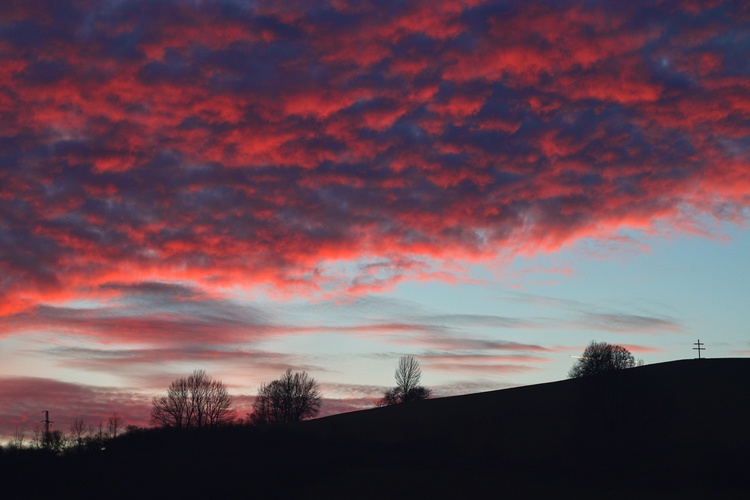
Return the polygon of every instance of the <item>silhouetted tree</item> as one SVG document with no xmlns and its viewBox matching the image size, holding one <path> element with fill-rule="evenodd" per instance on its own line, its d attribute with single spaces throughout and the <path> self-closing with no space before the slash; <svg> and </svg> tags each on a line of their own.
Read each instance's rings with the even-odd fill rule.
<svg viewBox="0 0 750 500">
<path fill-rule="evenodd" d="M 378 401 L 378 406 L 388 406 L 412 401 L 428 399 L 431 395 L 431 390 L 419 385 L 421 377 L 421 369 L 417 361 L 411 356 L 402 356 L 399 360 L 395 375 L 397 386 L 386 391 L 382 399 Z"/>
<path fill-rule="evenodd" d="M 583 354 L 570 369 L 568 373 L 568 378 L 578 378 L 603 373 L 608 371 L 632 368 L 636 365 L 635 359 L 629 351 L 623 346 L 610 344 L 602 342 L 600 343 L 593 341 L 586 348 Z"/>
<path fill-rule="evenodd" d="M 20 450 L 24 448 L 24 444 L 26 436 L 24 432 L 20 429 L 16 428 L 12 434 L 7 444 L 9 450 Z"/>
<path fill-rule="evenodd" d="M 156 397 L 152 400 L 151 420 L 156 425 L 181 429 L 212 427 L 233 422 L 234 413 L 231 408 L 232 400 L 222 382 L 214 379 L 201 370 L 196 370 L 190 376 L 177 379 L 170 384 L 167 395 Z"/>
<path fill-rule="evenodd" d="M 82 448 L 86 441 L 86 437 L 89 432 L 89 428 L 85 422 L 83 418 L 77 418 L 73 420 L 70 426 L 70 439 L 73 445 L 77 447 Z"/>
<path fill-rule="evenodd" d="M 102 423 L 101 419 L 98 424 L 98 430 L 95 434 L 92 431 L 91 442 L 96 445 L 99 446 L 103 445 L 107 438 L 107 435 L 104 429 L 103 421 Z"/>
<path fill-rule="evenodd" d="M 48 432 L 35 426 L 33 440 L 33 446 L 38 449 L 45 450 L 55 453 L 60 453 L 67 447 L 67 438 L 61 430 L 51 430 Z"/>
<path fill-rule="evenodd" d="M 117 414 L 118 413 L 113 413 L 108 419 L 108 436 L 111 438 L 116 438 L 124 426 L 124 419 Z"/>
<path fill-rule="evenodd" d="M 253 404 L 253 412 L 250 418 L 252 423 L 257 424 L 282 423 L 294 422 L 312 418 L 319 412 L 321 401 L 321 396 L 318 383 L 305 372 L 293 372 L 288 368 L 282 378 L 260 386 L 257 396 Z"/>
</svg>

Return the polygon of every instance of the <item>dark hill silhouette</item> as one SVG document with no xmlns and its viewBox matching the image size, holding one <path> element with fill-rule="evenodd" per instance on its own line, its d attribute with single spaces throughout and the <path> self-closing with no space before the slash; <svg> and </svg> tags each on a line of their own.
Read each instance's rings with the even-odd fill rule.
<svg viewBox="0 0 750 500">
<path fill-rule="evenodd" d="M 686 497 L 745 497 L 745 474 L 750 462 L 750 390 L 750 359 L 709 359 L 681 361 L 645 366 L 606 375 L 412 403 L 333 416 L 306 422 L 260 428 L 232 427 L 209 432 L 179 433 L 153 430 L 134 433 L 117 440 L 105 451 L 78 456 L 46 457 L 46 462 L 4 459 L 0 472 L 24 487 L 22 496 L 71 493 L 77 497 L 143 497 L 158 492 L 159 496 L 191 498 L 350 498 L 545 497 L 608 498 L 681 496 Z"/>
<path fill-rule="evenodd" d="M 731 490 L 742 482 L 750 462 L 750 359 L 702 359 L 656 364 L 592 377 L 433 400 L 398 407 L 334 416 L 309 423 L 305 432 L 363 443 L 363 448 L 374 447 L 391 451 L 393 464 L 410 463 L 423 450 L 422 463 L 433 461 L 468 471 L 494 469 L 497 475 L 518 481 L 520 486 L 564 489 L 638 491 L 673 488 L 695 493 L 696 488 Z"/>
</svg>

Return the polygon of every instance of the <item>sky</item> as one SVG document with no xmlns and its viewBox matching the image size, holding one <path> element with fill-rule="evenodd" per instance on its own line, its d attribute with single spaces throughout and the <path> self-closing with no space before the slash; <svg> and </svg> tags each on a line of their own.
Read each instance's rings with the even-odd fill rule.
<svg viewBox="0 0 750 500">
<path fill-rule="evenodd" d="M 630 2 L 449 0 L 255 0 L 35 0 L 0 2 L 0 440 L 18 429 L 30 435 L 48 409 L 54 427 L 66 432 L 75 417 L 96 425 L 116 411 L 131 425 L 149 425 L 150 402 L 176 378 L 200 368 L 224 382 L 235 399 L 238 418 L 247 415 L 259 385 L 279 377 L 286 368 L 306 371 L 321 384 L 324 415 L 369 407 L 393 381 L 398 357 L 412 354 L 422 366 L 422 382 L 439 397 L 561 380 L 590 340 L 618 343 L 648 364 L 695 357 L 694 342 L 705 342 L 707 357 L 746 357 L 750 348 L 750 4 L 740 1 L 634 1 Z"/>
</svg>

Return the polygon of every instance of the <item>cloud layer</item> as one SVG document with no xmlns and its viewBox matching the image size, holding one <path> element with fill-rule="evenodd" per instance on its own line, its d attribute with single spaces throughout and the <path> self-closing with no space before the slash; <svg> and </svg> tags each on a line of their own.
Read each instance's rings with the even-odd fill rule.
<svg viewBox="0 0 750 500">
<path fill-rule="evenodd" d="M 7 313 L 91 293 L 104 283 L 189 280 L 207 288 L 265 283 L 286 294 L 378 290 L 406 277 L 448 279 L 452 261 L 491 258 L 505 252 L 549 251 L 582 237 L 610 234 L 622 227 L 651 228 L 656 220 L 667 220 L 687 230 L 705 213 L 726 220 L 744 220 L 749 199 L 748 120 L 750 116 L 748 10 L 744 2 L 631 2 L 616 6 L 573 2 L 417 1 L 413 2 L 145 1 L 41 1 L 5 3 L 0 9 L 0 115 L 2 119 L 0 163 L 0 308 Z"/>
</svg>

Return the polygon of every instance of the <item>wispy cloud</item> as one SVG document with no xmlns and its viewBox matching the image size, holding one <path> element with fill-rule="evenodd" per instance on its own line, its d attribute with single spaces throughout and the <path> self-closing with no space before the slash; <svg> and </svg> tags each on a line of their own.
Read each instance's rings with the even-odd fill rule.
<svg viewBox="0 0 750 500">
<path fill-rule="evenodd" d="M 445 363 L 431 363 L 430 368 L 434 370 L 441 371 L 464 373 L 479 373 L 497 375 L 501 375 L 516 374 L 531 371 L 538 370 L 538 367 L 525 365 L 513 364 L 483 364 L 452 362 L 447 362 Z"/>
<path fill-rule="evenodd" d="M 166 345 L 235 343 L 249 340 L 273 328 L 269 315 L 248 304 L 238 304 L 230 300 L 211 296 L 189 287 L 175 284 L 155 282 L 140 282 L 128 285 L 106 283 L 96 289 L 101 294 L 95 304 L 82 307 L 39 305 L 25 311 L 0 318 L 0 333 L 15 333 L 45 331 L 56 331 L 91 337 L 102 342 L 143 343 Z"/>
<path fill-rule="evenodd" d="M 431 353 L 420 355 L 419 359 L 430 363 L 441 364 L 447 361 L 455 361 L 462 364 L 475 363 L 480 364 L 497 363 L 520 362 L 533 363 L 546 362 L 548 358 L 524 354 L 509 354 L 505 355 L 485 354 L 475 354 L 447 352 L 445 353 Z"/>
<path fill-rule="evenodd" d="M 240 370 L 250 365 L 255 373 L 282 372 L 292 366 L 296 369 L 319 373 L 327 370 L 323 367 L 311 364 L 301 356 L 253 350 L 229 346 L 214 347 L 210 346 L 187 345 L 181 348 L 123 349 L 101 349 L 70 347 L 58 347 L 42 349 L 26 354 L 39 355 L 51 361 L 56 361 L 60 366 L 101 373 L 116 374 L 139 385 L 144 388 L 159 389 L 167 386 L 170 381 L 178 375 L 169 367 L 189 365 L 200 367 L 208 365 L 221 366 L 225 370 Z"/>
<path fill-rule="evenodd" d="M 621 313 L 587 313 L 581 321 L 581 325 L 585 327 L 602 331 L 629 333 L 670 333 L 683 331 L 680 325 L 676 320 L 670 318 Z"/>
<path fill-rule="evenodd" d="M 606 332 L 644 334 L 682 333 L 685 327 L 678 318 L 663 314 L 655 314 L 649 310 L 655 307 L 651 304 L 631 304 L 627 303 L 603 305 L 594 303 L 549 296 L 542 296 L 526 293 L 516 293 L 504 299 L 546 308 L 550 316 L 543 320 L 537 318 L 536 323 L 530 322 L 538 327 L 574 328 Z"/>
</svg>

